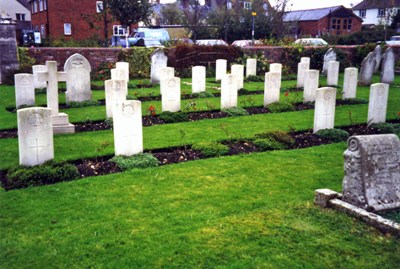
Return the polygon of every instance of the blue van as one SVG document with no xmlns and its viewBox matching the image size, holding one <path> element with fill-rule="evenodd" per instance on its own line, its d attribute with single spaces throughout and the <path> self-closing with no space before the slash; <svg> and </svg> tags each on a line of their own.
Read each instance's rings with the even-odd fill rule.
<svg viewBox="0 0 400 269">
<path fill-rule="evenodd" d="M 155 39 L 161 42 L 169 41 L 170 39 L 169 32 L 162 28 L 153 29 L 151 28 L 138 28 L 134 33 L 133 31 L 133 36 L 128 38 L 128 41 L 130 45 L 135 45 L 135 44 L 138 40 L 143 38 L 146 39 Z"/>
</svg>

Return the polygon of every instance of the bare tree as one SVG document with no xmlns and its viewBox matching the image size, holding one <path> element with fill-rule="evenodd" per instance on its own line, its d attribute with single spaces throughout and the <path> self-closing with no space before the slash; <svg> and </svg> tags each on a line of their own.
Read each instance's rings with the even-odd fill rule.
<svg viewBox="0 0 400 269">
<path fill-rule="evenodd" d="M 274 6 L 273 4 L 270 12 L 272 28 L 272 34 L 278 39 L 282 38 L 285 34 L 287 34 L 289 29 L 288 25 L 284 22 L 285 13 L 291 8 L 292 4 L 290 4 L 290 0 L 276 0 Z"/>
</svg>

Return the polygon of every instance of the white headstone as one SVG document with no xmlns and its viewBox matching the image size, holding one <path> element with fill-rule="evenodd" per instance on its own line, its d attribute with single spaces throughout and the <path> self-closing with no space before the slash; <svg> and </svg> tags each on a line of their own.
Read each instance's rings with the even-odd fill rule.
<svg viewBox="0 0 400 269">
<path fill-rule="evenodd" d="M 333 48 L 330 48 L 325 54 L 323 60 L 323 74 L 327 74 L 328 68 L 328 63 L 331 61 L 336 61 L 337 56 Z"/>
<path fill-rule="evenodd" d="M 301 88 L 305 86 L 304 85 L 305 71 L 310 69 L 309 68 L 310 64 L 307 62 L 302 62 L 298 63 L 297 80 L 297 88 Z"/>
<path fill-rule="evenodd" d="M 220 81 L 226 74 L 227 70 L 227 60 L 223 59 L 217 59 L 216 62 L 216 81 Z"/>
<path fill-rule="evenodd" d="M 163 92 L 163 84 L 165 88 L 165 85 L 167 85 L 162 83 L 163 80 L 167 80 L 174 77 L 175 71 L 173 67 L 162 67 L 160 70 L 160 93 L 162 96 Z"/>
<path fill-rule="evenodd" d="M 370 90 L 369 102 L 368 111 L 368 123 L 382 123 L 386 121 L 386 117 L 388 97 L 389 89 L 389 85 L 384 83 L 377 83 L 371 85 Z"/>
<path fill-rule="evenodd" d="M 382 66 L 381 79 L 381 83 L 385 83 L 390 84 L 394 82 L 395 72 L 394 74 L 395 68 L 395 58 L 396 58 L 392 48 L 390 47 L 389 47 L 384 54 L 382 61 Z"/>
<path fill-rule="evenodd" d="M 143 152 L 143 143 L 142 120 L 141 102 L 134 100 L 128 100 L 117 104 L 114 110 L 113 121 L 114 143 L 115 151 L 115 155 L 131 156 Z"/>
<path fill-rule="evenodd" d="M 23 74 L 19 73 L 21 74 L 15 74 L 14 76 L 15 86 L 16 104 L 16 108 L 18 108 L 24 105 L 27 106 L 34 106 L 35 104 L 35 98 L 34 79 L 32 74 Z"/>
<path fill-rule="evenodd" d="M 336 89 L 331 87 L 325 87 L 317 89 L 315 105 L 314 118 L 314 126 L 313 131 L 314 133 L 318 131 L 324 129 L 333 129 L 334 127 L 335 110 L 336 98 Z"/>
<path fill-rule="evenodd" d="M 51 109 L 38 107 L 28 108 L 17 110 L 18 126 L 19 160 L 20 165 L 29 166 L 33 166 L 42 164 L 45 162 L 54 158 L 53 133 L 52 114 Z"/>
<path fill-rule="evenodd" d="M 253 58 L 248 58 L 246 61 L 246 77 L 252 76 L 256 76 L 257 74 L 257 59 Z"/>
<path fill-rule="evenodd" d="M 194 66 L 192 69 L 192 93 L 194 93 L 205 92 L 206 88 L 206 67 L 202 66 Z"/>
<path fill-rule="evenodd" d="M 237 81 L 237 90 L 239 90 L 243 88 L 244 82 L 244 66 L 242 65 L 235 64 L 231 66 L 231 74 L 234 76 Z"/>
<path fill-rule="evenodd" d="M 339 62 L 337 61 L 330 61 L 328 64 L 327 83 L 330 86 L 336 86 L 338 85 L 339 71 Z"/>
<path fill-rule="evenodd" d="M 237 95 L 238 97 L 237 88 L 237 82 L 233 75 L 232 74 L 228 74 L 223 77 L 222 76 L 221 85 L 221 109 L 231 108 L 233 107 L 237 107 Z"/>
<path fill-rule="evenodd" d="M 347 99 L 356 98 L 357 85 L 358 77 L 358 69 L 356 68 L 350 67 L 345 69 L 344 75 L 343 94 L 343 99 Z"/>
<path fill-rule="evenodd" d="M 32 67 L 32 71 L 34 79 L 34 86 L 36 89 L 40 89 L 45 88 L 47 87 L 47 83 L 46 81 L 40 80 L 38 79 L 37 72 L 46 72 L 47 70 L 45 65 L 33 65 Z"/>
<path fill-rule="evenodd" d="M 159 84 L 160 82 L 160 72 L 161 68 L 166 67 L 167 67 L 168 58 L 166 54 L 163 49 L 157 49 L 152 53 L 151 58 L 151 83 L 155 84 Z"/>
<path fill-rule="evenodd" d="M 300 63 L 301 62 L 309 63 L 310 65 L 310 58 L 308 57 L 301 57 Z"/>
<path fill-rule="evenodd" d="M 319 70 L 306 70 L 305 72 L 304 91 L 304 102 L 314 102 L 316 98 L 316 92 L 319 86 Z"/>
<path fill-rule="evenodd" d="M 167 79 L 161 80 L 161 87 L 163 87 L 162 104 L 162 111 L 177 112 L 181 109 L 181 93 L 180 78 L 176 77 L 175 77 Z"/>
<path fill-rule="evenodd" d="M 77 53 L 68 58 L 64 66 L 64 70 L 67 74 L 66 84 L 67 88 L 66 95 L 66 103 L 68 104 L 71 102 L 79 102 L 88 101 L 92 99 L 92 93 L 91 88 L 90 77 L 91 67 L 89 61 L 83 56 Z"/>
<path fill-rule="evenodd" d="M 362 60 L 359 76 L 359 84 L 364 86 L 372 84 L 371 83 L 375 65 L 375 60 L 373 52 L 371 52 Z"/>
<path fill-rule="evenodd" d="M 272 72 L 277 72 L 282 73 L 282 64 L 278 63 L 271 63 L 269 67 L 269 71 Z"/>
<path fill-rule="evenodd" d="M 373 52 L 374 56 L 375 63 L 374 68 L 374 73 L 377 73 L 379 70 L 381 63 L 382 57 L 382 53 L 381 46 L 379 45 L 377 45 L 374 50 Z"/>
<path fill-rule="evenodd" d="M 106 114 L 106 118 L 113 118 L 113 115 L 115 108 L 116 105 L 123 102 L 124 101 L 126 101 L 126 81 L 124 80 L 106 80 L 105 83 L 105 96 Z"/>
<path fill-rule="evenodd" d="M 116 69 L 121 70 L 125 70 L 121 73 L 123 73 L 125 77 L 123 79 L 129 82 L 129 63 L 127 62 L 116 62 Z M 122 76 L 122 74 L 119 75 Z"/>
<path fill-rule="evenodd" d="M 265 73 L 264 95 L 264 107 L 272 103 L 279 102 L 280 96 L 280 73 L 278 72 L 267 72 L 269 73 Z"/>
</svg>

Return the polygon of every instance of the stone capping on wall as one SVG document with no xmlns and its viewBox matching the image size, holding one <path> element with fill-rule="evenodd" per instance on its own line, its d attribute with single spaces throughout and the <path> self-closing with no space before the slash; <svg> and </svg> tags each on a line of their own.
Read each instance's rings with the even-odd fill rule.
<svg viewBox="0 0 400 269">
<path fill-rule="evenodd" d="M 396 222 L 382 217 L 374 213 L 365 210 L 350 204 L 342 200 L 342 194 L 328 189 L 317 189 L 315 192 L 314 204 L 319 206 L 323 208 L 331 208 L 338 211 L 348 214 L 357 218 L 374 227 L 384 233 L 389 233 L 398 237 L 400 237 L 400 224 Z"/>
</svg>

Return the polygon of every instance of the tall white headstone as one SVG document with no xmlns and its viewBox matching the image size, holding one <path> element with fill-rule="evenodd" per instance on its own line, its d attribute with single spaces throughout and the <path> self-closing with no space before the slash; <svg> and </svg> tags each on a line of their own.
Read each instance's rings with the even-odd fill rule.
<svg viewBox="0 0 400 269">
<path fill-rule="evenodd" d="M 313 131 L 314 133 L 320 130 L 325 129 L 333 129 L 334 127 L 335 110 L 336 100 L 336 89 L 331 87 L 324 87 L 318 89 L 316 95 L 315 107 L 314 116 L 314 126 Z"/>
<path fill-rule="evenodd" d="M 279 102 L 280 96 L 280 73 L 278 72 L 268 72 L 266 73 L 265 74 L 264 95 L 264 107 L 272 103 Z"/>
<path fill-rule="evenodd" d="M 22 106 L 31 106 L 35 105 L 35 98 L 34 79 L 32 74 L 29 74 L 22 73 L 18 74 L 14 75 L 15 86 L 16 104 L 16 108 L 18 108 Z"/>
<path fill-rule="evenodd" d="M 357 85 L 358 77 L 358 69 L 353 67 L 350 67 L 345 69 L 344 75 L 343 94 L 343 99 L 347 99 L 356 98 Z"/>
<path fill-rule="evenodd" d="M 248 58 L 246 61 L 246 77 L 252 76 L 256 76 L 257 74 L 257 59 L 253 58 Z"/>
<path fill-rule="evenodd" d="M 372 84 L 371 83 L 375 65 L 375 60 L 373 52 L 371 52 L 362 60 L 359 76 L 359 84 L 364 86 Z"/>
<path fill-rule="evenodd" d="M 305 71 L 308 70 L 309 70 L 309 66 L 310 66 L 309 62 L 302 62 L 298 63 L 297 81 L 297 88 L 301 88 L 304 87 Z"/>
<path fill-rule="evenodd" d="M 220 81 L 222 78 L 222 77 L 226 75 L 227 69 L 227 60 L 223 59 L 217 59 L 216 62 L 216 81 Z"/>
<path fill-rule="evenodd" d="M 194 93 L 205 92 L 206 88 L 206 67 L 202 66 L 194 66 L 192 69 L 192 93 Z"/>
<path fill-rule="evenodd" d="M 233 75 L 232 74 L 228 74 L 223 77 L 222 76 L 221 85 L 221 109 L 231 108 L 233 107 L 237 107 L 237 95 L 238 97 L 237 88 L 237 82 Z"/>
<path fill-rule="evenodd" d="M 304 91 L 304 97 L 303 95 L 304 102 L 314 102 L 316 98 L 316 92 L 319 86 L 319 70 L 311 70 L 313 69 L 305 71 Z"/>
<path fill-rule="evenodd" d="M 392 47 L 388 47 L 386 51 L 383 56 L 382 63 L 381 82 L 381 83 L 385 83 L 390 84 L 394 82 L 395 74 L 395 58 L 396 58 L 394 53 Z"/>
<path fill-rule="evenodd" d="M 370 90 L 369 102 L 368 111 L 368 123 L 382 123 L 386 121 L 387 104 L 388 100 L 389 89 L 389 85 L 385 83 L 377 83 L 371 85 Z"/>
<path fill-rule="evenodd" d="M 121 79 L 127 80 L 125 81 L 129 82 L 129 63 L 127 62 L 116 62 L 116 69 L 119 70 L 124 70 L 121 75 L 120 73 L 121 77 L 123 73 L 124 77 Z"/>
<path fill-rule="evenodd" d="M 325 54 L 323 60 L 323 74 L 325 74 L 326 76 L 328 69 L 328 63 L 331 61 L 336 61 L 337 56 L 333 48 L 330 48 Z"/>
<path fill-rule="evenodd" d="M 114 109 L 113 124 L 114 139 L 115 155 L 131 156 L 143 152 L 143 143 L 142 120 L 141 102 L 134 100 L 128 100 L 117 104 Z"/>
<path fill-rule="evenodd" d="M 106 114 L 106 118 L 113 118 L 114 111 L 116 105 L 121 103 L 126 100 L 126 81 L 124 80 L 106 80 L 105 83 L 105 96 Z"/>
<path fill-rule="evenodd" d="M 38 107 L 28 108 L 17 110 L 18 126 L 19 164 L 21 165 L 28 166 L 33 166 L 42 164 L 45 162 L 54 158 L 53 133 L 52 114 L 51 109 Z"/>
<path fill-rule="evenodd" d="M 47 86 L 47 82 L 42 80 L 39 80 L 37 73 L 38 72 L 46 72 L 47 70 L 45 65 L 33 65 L 32 67 L 32 71 L 34 79 L 34 86 L 36 89 L 40 89 L 48 87 Z"/>
<path fill-rule="evenodd" d="M 181 93 L 180 78 L 176 77 L 171 78 L 162 80 L 161 81 L 163 87 L 162 104 L 162 111 L 177 112 L 181 109 Z"/>
<path fill-rule="evenodd" d="M 88 101 L 92 99 L 92 93 L 91 88 L 90 77 L 91 67 L 89 61 L 85 57 L 80 54 L 76 53 L 68 58 L 64 65 L 64 70 L 67 74 L 66 84 L 67 88 L 66 95 L 66 103 L 68 104 L 71 102 L 79 102 Z"/>
<path fill-rule="evenodd" d="M 336 86 L 338 85 L 339 71 L 339 62 L 337 61 L 330 61 L 328 64 L 327 83 L 330 86 Z"/>
<path fill-rule="evenodd" d="M 231 73 L 235 78 L 237 82 L 237 90 L 239 90 L 243 88 L 244 82 L 244 66 L 242 65 L 235 64 L 231 66 Z"/>
<path fill-rule="evenodd" d="M 160 82 L 160 72 L 161 68 L 166 67 L 167 67 L 168 58 L 166 54 L 163 49 L 157 49 L 152 53 L 151 58 L 151 83 L 155 84 L 159 84 Z"/>
<path fill-rule="evenodd" d="M 160 93 L 162 96 L 164 88 L 166 84 L 161 82 L 164 80 L 167 80 L 171 78 L 174 78 L 175 71 L 173 67 L 162 67 L 160 70 Z"/>
</svg>

